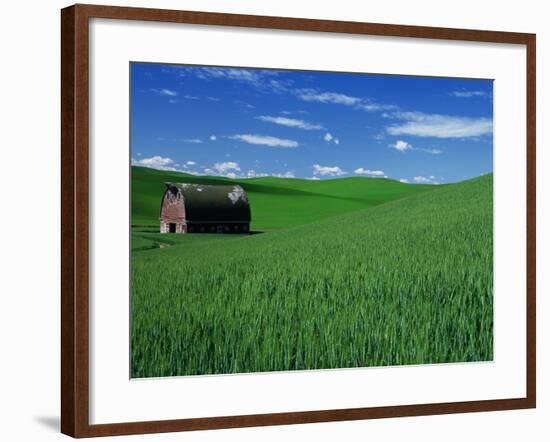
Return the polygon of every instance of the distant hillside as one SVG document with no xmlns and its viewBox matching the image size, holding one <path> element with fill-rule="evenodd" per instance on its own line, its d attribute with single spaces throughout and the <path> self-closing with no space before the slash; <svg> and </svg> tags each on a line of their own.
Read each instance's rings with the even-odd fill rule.
<svg viewBox="0 0 550 442">
<path fill-rule="evenodd" d="M 345 213 L 366 208 L 421 192 L 431 191 L 436 186 L 415 184 L 405 184 L 391 179 L 356 177 L 314 181 L 301 179 L 268 177 L 244 179 L 230 179 L 221 177 L 199 176 L 140 167 L 132 167 L 132 225 L 149 226 L 158 226 L 160 202 L 165 188 L 164 182 L 183 182 L 209 184 L 235 183 L 240 185 L 248 192 L 252 213 L 252 230 L 271 230 L 309 223 Z"/>
</svg>

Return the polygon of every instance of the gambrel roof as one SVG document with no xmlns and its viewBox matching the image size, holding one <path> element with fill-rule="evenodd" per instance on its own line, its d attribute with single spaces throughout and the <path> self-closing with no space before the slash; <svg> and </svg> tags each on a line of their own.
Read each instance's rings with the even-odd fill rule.
<svg viewBox="0 0 550 442">
<path fill-rule="evenodd" d="M 250 222 L 251 218 L 250 208 L 248 198 L 244 189 L 238 185 L 212 185 L 181 183 L 170 183 L 166 183 L 166 192 L 170 191 L 175 195 L 179 192 L 182 196 L 185 209 L 185 220 L 193 222 Z"/>
</svg>

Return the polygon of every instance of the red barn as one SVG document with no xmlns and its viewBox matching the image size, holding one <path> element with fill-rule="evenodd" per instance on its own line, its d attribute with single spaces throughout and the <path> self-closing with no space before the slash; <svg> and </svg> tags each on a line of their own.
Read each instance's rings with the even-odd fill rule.
<svg viewBox="0 0 550 442">
<path fill-rule="evenodd" d="M 249 201 L 245 191 L 240 185 L 213 185 L 178 183 L 166 183 L 166 189 L 162 198 L 160 213 L 160 233 L 249 233 L 251 216 Z"/>
</svg>

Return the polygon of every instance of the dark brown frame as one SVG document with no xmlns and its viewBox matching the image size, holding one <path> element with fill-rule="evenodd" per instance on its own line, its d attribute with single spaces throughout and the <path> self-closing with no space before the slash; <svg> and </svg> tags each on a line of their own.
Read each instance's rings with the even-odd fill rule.
<svg viewBox="0 0 550 442">
<path fill-rule="evenodd" d="M 61 248 L 62 252 L 61 265 L 61 432 L 74 437 L 85 437 L 292 424 L 488 411 L 534 408 L 536 404 L 536 174 L 535 166 L 536 152 L 536 36 L 532 34 L 320 20 L 152 9 L 88 5 L 75 5 L 61 10 Z M 90 425 L 88 421 L 89 409 L 89 361 L 88 268 L 89 253 L 88 234 L 89 166 L 88 161 L 89 117 L 88 98 L 88 24 L 91 17 L 125 20 L 134 20 L 307 31 L 500 43 L 525 45 L 527 52 L 527 141 L 527 287 L 526 397 L 494 400 L 409 405 L 264 414 Z"/>
</svg>

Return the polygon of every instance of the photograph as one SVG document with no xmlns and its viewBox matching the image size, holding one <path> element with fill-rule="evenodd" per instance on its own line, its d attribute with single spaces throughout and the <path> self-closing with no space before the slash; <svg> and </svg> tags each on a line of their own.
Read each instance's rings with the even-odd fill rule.
<svg viewBox="0 0 550 442">
<path fill-rule="evenodd" d="M 328 72 L 131 62 L 130 66 L 131 248 L 131 368 L 131 378 L 227 374 L 493 361 L 493 80 L 339 72 Z"/>
<path fill-rule="evenodd" d="M 88 4 L 31 0 L 3 4 L 3 127 L 3 206 L 17 212 L 16 220 L 3 216 L 2 340 L 1 402 L 5 410 L 0 442 L 56 442 L 72 440 L 187 442 L 401 441 L 412 442 L 546 442 L 550 433 L 550 384 L 539 375 L 550 370 L 550 300 L 550 273 L 544 270 L 550 255 L 550 199 L 539 189 L 550 189 L 549 124 L 550 89 L 539 80 L 550 76 L 550 28 L 543 2 L 462 2 L 456 7 L 443 7 L 435 0 L 382 2 L 212 1 L 93 1 Z M 26 176 L 39 186 L 30 217 L 18 213 L 27 206 L 16 188 Z M 21 240 L 32 236 L 32 248 Z"/>
</svg>

